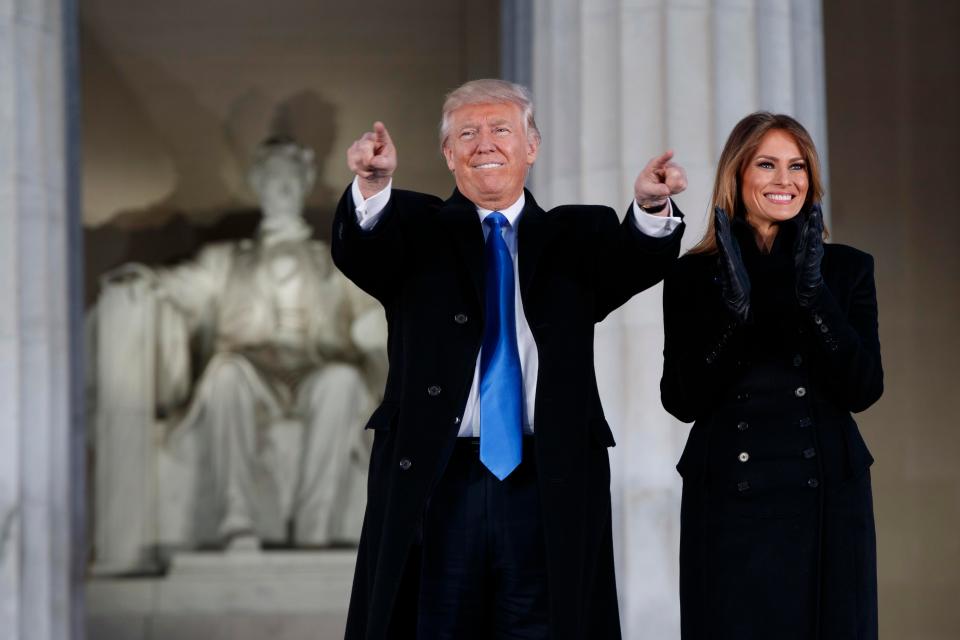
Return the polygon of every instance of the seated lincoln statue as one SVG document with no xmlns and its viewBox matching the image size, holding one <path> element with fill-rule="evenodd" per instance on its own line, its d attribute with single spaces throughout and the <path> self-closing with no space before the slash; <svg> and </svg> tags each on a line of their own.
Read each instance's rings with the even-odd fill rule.
<svg viewBox="0 0 960 640">
<path fill-rule="evenodd" d="M 311 237 L 312 231 L 303 218 L 303 206 L 316 178 L 312 152 L 287 139 L 272 139 L 259 146 L 249 174 L 250 185 L 259 198 L 263 217 L 254 239 L 208 245 L 192 260 L 164 269 L 129 263 L 107 274 L 90 324 L 95 462 L 94 495 L 95 565 L 106 571 L 130 571 L 148 566 L 157 546 L 199 546 L 210 543 L 229 549 L 256 549 L 264 542 L 313 547 L 355 542 L 359 537 L 369 450 L 363 427 L 382 388 L 387 336 L 381 308 L 333 267 L 328 245 Z"/>
</svg>

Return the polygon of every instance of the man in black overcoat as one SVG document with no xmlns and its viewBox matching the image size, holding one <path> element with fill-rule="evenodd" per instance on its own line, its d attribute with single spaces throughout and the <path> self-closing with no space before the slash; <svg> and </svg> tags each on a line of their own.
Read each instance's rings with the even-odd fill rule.
<svg viewBox="0 0 960 640">
<path fill-rule="evenodd" d="M 611 531 L 610 476 L 607 448 L 615 444 L 600 403 L 594 369 L 594 325 L 633 296 L 659 282 L 678 255 L 684 223 L 669 197 L 685 189 L 686 177 L 669 152 L 650 161 L 635 181 L 635 198 L 622 223 L 609 207 L 570 205 L 543 211 L 523 185 L 541 142 L 526 89 L 497 79 L 469 82 L 448 95 L 443 112 L 442 151 L 457 185 L 449 200 L 391 188 L 391 177 L 397 165 L 396 150 L 384 125 L 378 122 L 348 149 L 348 164 L 357 176 L 339 203 L 333 227 L 333 257 L 340 270 L 384 305 L 389 329 L 389 374 L 383 401 L 367 425 L 375 431 L 365 515 L 346 630 L 346 638 L 620 638 Z M 517 420 L 501 419 L 499 411 L 516 397 Z M 492 391 L 516 373 L 516 394 Z M 497 464 L 506 450 L 517 457 L 504 469 Z"/>
</svg>

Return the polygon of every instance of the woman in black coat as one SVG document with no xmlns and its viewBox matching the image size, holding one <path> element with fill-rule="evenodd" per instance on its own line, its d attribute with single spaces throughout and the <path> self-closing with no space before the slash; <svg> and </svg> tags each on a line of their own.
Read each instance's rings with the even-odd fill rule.
<svg viewBox="0 0 960 640">
<path fill-rule="evenodd" d="M 683 640 L 876 639 L 877 607 L 875 535 L 869 468 L 873 460 L 850 414 L 870 407 L 883 393 L 872 256 L 847 246 L 823 243 L 820 170 L 815 148 L 807 131 L 791 117 L 761 112 L 745 117 L 733 130 L 721 155 L 713 197 L 714 223 L 698 246 L 678 261 L 664 288 L 665 339 L 662 402 L 671 415 L 694 424 L 677 468 L 684 480 L 681 517 L 680 584 Z"/>
</svg>

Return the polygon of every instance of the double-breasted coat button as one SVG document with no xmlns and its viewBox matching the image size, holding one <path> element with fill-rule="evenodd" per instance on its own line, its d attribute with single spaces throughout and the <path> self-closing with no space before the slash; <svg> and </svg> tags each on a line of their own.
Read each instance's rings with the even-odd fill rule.
<svg viewBox="0 0 960 640">
<path fill-rule="evenodd" d="M 739 461 L 743 463 L 747 462 L 750 458 L 750 457 L 749 453 L 745 452 L 741 452 L 738 456 Z"/>
<path fill-rule="evenodd" d="M 817 488 L 819 485 L 819 481 L 815 478 L 809 478 L 807 482 L 807 486 L 811 488 Z"/>
<path fill-rule="evenodd" d="M 795 354 L 792 359 L 792 363 L 794 367 L 799 367 L 803 364 L 803 359 L 802 355 L 798 354 Z"/>
<path fill-rule="evenodd" d="M 750 396 L 749 392 L 741 392 L 736 395 L 736 400 L 740 402 L 744 402 L 748 400 L 749 400 Z"/>
<path fill-rule="evenodd" d="M 407 471 L 411 468 L 412 464 L 411 460 L 407 458 L 402 458 L 399 462 L 400 469 L 403 471 Z"/>
<path fill-rule="evenodd" d="M 737 425 L 737 429 L 742 432 L 742 431 L 746 431 L 749 427 L 748 423 L 744 421 L 740 421 Z"/>
<path fill-rule="evenodd" d="M 828 327 L 826 324 L 822 324 L 821 326 L 820 324 L 820 332 L 823 333 L 827 333 L 828 331 Z"/>
<path fill-rule="evenodd" d="M 463 313 L 457 313 L 454 317 L 454 321 L 458 324 L 462 325 L 468 323 L 468 316 Z"/>
<path fill-rule="evenodd" d="M 458 416 L 453 419 L 453 424 L 455 425 L 459 425 L 461 421 L 461 418 Z"/>
<path fill-rule="evenodd" d="M 803 417 L 798 420 L 797 424 L 801 428 L 805 428 L 810 427 L 813 423 L 812 419 L 808 417 Z"/>
<path fill-rule="evenodd" d="M 807 391 L 804 386 L 800 386 L 796 388 L 794 392 L 796 397 L 801 398 L 805 396 L 807 392 Z"/>
<path fill-rule="evenodd" d="M 746 491 L 750 489 L 750 485 L 748 481 L 742 481 L 738 482 L 737 487 L 738 491 L 742 492 Z"/>
<path fill-rule="evenodd" d="M 441 387 L 435 385 L 431 385 L 427 390 L 428 395 L 432 397 L 438 396 L 441 392 Z"/>
<path fill-rule="evenodd" d="M 805 449 L 802 453 L 802 454 L 805 459 L 810 459 L 816 456 L 816 451 L 813 447 Z"/>
<path fill-rule="evenodd" d="M 814 322 L 816 325 L 820 325 L 824 322 L 823 321 L 822 317 L 817 314 L 814 314 L 813 317 Z"/>
</svg>

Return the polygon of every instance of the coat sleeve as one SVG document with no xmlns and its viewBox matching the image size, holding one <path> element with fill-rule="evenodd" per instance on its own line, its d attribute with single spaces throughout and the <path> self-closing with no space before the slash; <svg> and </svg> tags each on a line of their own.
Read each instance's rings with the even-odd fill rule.
<svg viewBox="0 0 960 640">
<path fill-rule="evenodd" d="M 818 377 L 833 393 L 840 405 L 852 412 L 862 411 L 878 400 L 883 391 L 883 378 L 878 329 L 878 317 L 873 258 L 868 254 L 856 252 L 860 265 L 850 264 L 843 275 L 851 277 L 852 286 L 848 309 L 844 311 L 826 284 L 811 307 L 802 311 L 821 368 L 826 374 Z"/>
<path fill-rule="evenodd" d="M 688 260 L 681 260 L 665 280 L 663 298 L 664 320 L 664 362 L 661 383 L 661 401 L 667 411 L 683 422 L 691 422 L 710 412 L 734 376 L 743 347 L 745 328 L 724 310 L 718 297 L 710 295 L 708 284 L 711 274 L 707 270 L 689 268 Z M 706 257 L 696 259 L 702 262 Z"/>
<path fill-rule="evenodd" d="M 331 253 L 335 264 L 351 281 L 386 306 L 389 302 L 402 275 L 405 258 L 409 249 L 405 231 L 405 218 L 409 208 L 417 206 L 410 193 L 394 189 L 376 225 L 371 230 L 363 230 L 358 221 L 350 187 L 348 187 L 339 201 L 333 223 Z"/>
<path fill-rule="evenodd" d="M 634 295 L 653 286 L 662 280 L 678 257 L 685 225 L 682 221 L 670 234 L 661 238 L 654 238 L 641 232 L 631 218 L 630 210 L 619 224 L 615 212 L 604 207 L 605 215 L 593 216 L 596 243 L 594 248 L 596 259 L 596 297 L 595 320 L 599 322 L 630 299 Z M 674 204 L 675 215 L 684 216 Z"/>
</svg>

